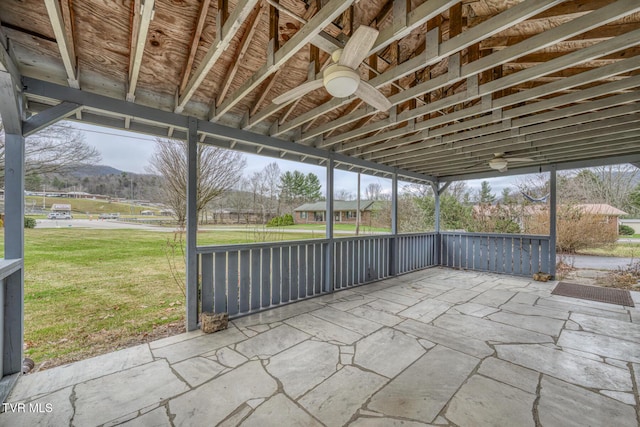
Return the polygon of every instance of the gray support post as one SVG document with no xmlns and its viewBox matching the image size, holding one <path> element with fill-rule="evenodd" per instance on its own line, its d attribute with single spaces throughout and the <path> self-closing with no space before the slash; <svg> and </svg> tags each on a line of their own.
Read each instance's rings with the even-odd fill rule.
<svg viewBox="0 0 640 427">
<path fill-rule="evenodd" d="M 324 289 L 327 292 L 332 292 L 334 288 L 334 282 L 333 278 L 334 268 L 334 251 L 333 228 L 334 203 L 333 199 L 334 189 L 334 161 L 333 157 L 329 157 L 327 161 L 326 190 L 326 212 L 325 216 L 326 230 L 326 238 L 328 241 L 326 252 L 325 278 Z"/>
<path fill-rule="evenodd" d="M 391 240 L 391 247 L 389 253 L 390 257 L 389 261 L 390 265 L 390 273 L 393 277 L 398 274 L 399 247 L 398 234 L 398 176 L 397 172 L 394 172 L 392 179 L 391 221 L 391 232 L 393 236 Z"/>
<path fill-rule="evenodd" d="M 189 116 L 188 125 L 187 164 L 188 169 L 187 174 L 187 186 L 186 245 L 186 329 L 189 331 L 197 329 L 198 315 L 198 296 L 197 255 L 196 251 L 197 243 L 197 192 L 198 172 L 197 119 Z"/>
<path fill-rule="evenodd" d="M 556 272 L 556 250 L 557 228 L 557 217 L 556 219 L 557 211 L 557 182 L 556 165 L 551 165 L 550 174 L 550 217 L 550 228 L 549 232 L 550 236 L 550 247 L 549 253 L 550 261 L 549 266 L 550 270 L 549 273 L 554 279 Z"/>
<path fill-rule="evenodd" d="M 434 231 L 436 233 L 435 246 L 435 259 L 438 265 L 442 265 L 441 254 L 440 216 L 440 192 L 439 183 L 436 182 L 432 184 L 434 195 L 435 208 Z"/>
<path fill-rule="evenodd" d="M 23 259 L 24 255 L 24 173 L 25 141 L 23 136 L 9 133 L 5 135 L 5 220 L 4 225 L 5 231 L 4 242 L 5 252 L 4 259 Z M 24 267 L 8 276 L 5 281 L 4 299 L 2 373 L 4 377 L 21 371 L 23 355 L 24 307 Z"/>
</svg>

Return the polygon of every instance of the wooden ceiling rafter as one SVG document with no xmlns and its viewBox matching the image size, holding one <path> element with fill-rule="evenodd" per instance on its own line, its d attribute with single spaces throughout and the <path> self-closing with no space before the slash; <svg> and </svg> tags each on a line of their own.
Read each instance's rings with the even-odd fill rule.
<svg viewBox="0 0 640 427">
<path fill-rule="evenodd" d="M 188 84 L 196 54 L 207 17 L 211 0 L 202 0 L 195 27 L 191 37 L 189 52 L 184 66 L 182 72 L 182 79 L 179 88 L 179 92 L 182 93 Z"/>
<path fill-rule="evenodd" d="M 476 42 L 497 33 L 514 24 L 525 20 L 539 12 L 558 4 L 561 0 L 544 0 L 535 4 L 528 2 L 521 3 L 506 11 L 464 32 L 458 36 L 443 42 L 436 49 L 430 49 L 430 38 L 437 29 L 427 33 L 427 48 L 423 54 L 409 60 L 397 67 L 392 68 L 368 83 L 379 89 L 393 81 L 441 61 L 452 54 L 463 49 Z M 334 100 L 313 109 L 308 112 L 285 124 L 278 130 L 282 133 L 297 127 L 316 116 L 326 113 L 348 101 L 340 100 Z M 330 124 L 318 126 L 302 135 L 302 140 L 313 138 L 336 127 L 361 119 L 363 112 L 359 110 L 348 116 L 344 116 Z M 415 87 L 394 96 L 397 97 L 406 97 Z M 436 15 L 427 17 L 420 22 L 425 22 Z M 449 2 L 448 7 L 458 2 Z M 432 2 L 425 2 L 422 6 L 430 4 Z M 418 95 L 424 92 L 418 92 L 414 95 Z M 418 11 L 417 7 L 414 12 Z"/>
<path fill-rule="evenodd" d="M 51 25 L 55 36 L 59 51 L 67 76 L 67 81 L 70 87 L 80 89 L 77 61 L 75 53 L 75 47 L 73 38 L 68 36 L 72 33 L 71 26 L 71 22 L 64 22 L 62 9 L 58 0 L 44 0 L 49 19 Z"/>
<path fill-rule="evenodd" d="M 632 0 L 622 0 L 616 3 L 583 16 L 546 32 L 533 37 L 526 41 L 503 50 L 497 51 L 472 63 L 466 64 L 462 67 L 460 79 L 467 78 L 523 55 L 543 47 L 596 27 L 605 22 L 617 19 L 640 9 L 640 4 Z M 629 40 L 626 35 L 605 41 L 579 51 L 575 56 L 569 54 L 552 61 L 542 64 L 540 68 L 534 67 L 506 76 L 498 84 L 507 88 L 518 82 L 526 81 L 553 71 L 568 67 L 570 64 L 559 65 L 564 61 L 574 58 L 587 58 L 577 62 L 584 62 L 602 55 L 603 48 L 619 43 L 626 48 L 634 45 L 635 40 Z M 409 95 L 414 95 L 413 91 L 421 93 L 441 88 L 453 82 L 446 76 L 440 76 L 395 96 L 389 98 L 390 102 L 394 104 L 405 101 Z M 398 120 L 405 120 L 443 108 L 449 107 L 458 102 L 457 95 L 453 95 L 449 101 L 436 101 L 437 108 L 431 105 L 421 107 L 404 113 L 398 116 Z M 349 139 L 353 139 L 368 132 L 392 125 L 385 122 L 378 122 L 356 132 L 347 133 L 323 141 L 321 147 L 326 147 Z M 303 134 L 302 138 L 317 136 L 317 129 L 313 129 L 307 135 Z M 484 84 L 484 88 L 491 94 L 495 91 L 492 85 Z M 489 23 L 490 19 L 481 25 Z M 342 121 L 350 118 L 341 118 Z M 594 56 L 596 51 L 599 56 Z"/>
<path fill-rule="evenodd" d="M 346 9 L 351 4 L 353 0 L 346 1 L 332 0 L 321 9 L 297 32 L 276 52 L 271 55 L 271 57 L 267 56 L 267 62 L 257 71 L 239 88 L 220 105 L 213 115 L 215 121 L 230 110 L 258 87 L 264 81 L 281 67 L 302 48 L 313 40 L 323 29 Z"/>
<path fill-rule="evenodd" d="M 548 108 L 554 108 L 566 104 L 608 94 L 610 90 L 618 92 L 634 87 L 634 80 L 619 81 L 594 87 L 577 93 L 562 96 L 524 105 L 504 111 L 502 109 L 516 104 L 524 100 L 534 98 L 546 93 L 555 93 L 560 89 L 574 87 L 580 85 L 583 79 L 598 79 L 594 74 L 601 70 L 596 70 L 588 75 L 566 79 L 551 83 L 547 90 L 542 86 L 532 90 L 528 93 L 511 95 L 502 99 L 493 106 L 498 108 L 493 115 L 465 121 L 464 125 L 456 124 L 442 127 L 435 131 L 429 128 L 430 124 L 439 124 L 443 120 L 434 119 L 429 123 L 421 123 L 418 127 L 422 132 L 416 136 L 398 139 L 393 147 L 382 145 L 373 146 L 361 151 L 369 160 L 379 159 L 396 160 L 406 157 L 411 157 L 422 153 L 414 151 L 410 155 L 407 146 L 411 144 L 418 144 L 417 149 L 434 142 L 434 137 L 442 138 L 438 142 L 452 143 L 466 139 L 482 137 L 486 139 L 491 138 L 490 134 L 507 129 L 515 129 L 527 123 L 528 119 L 520 119 L 519 117 L 544 111 Z M 610 68 L 609 72 L 614 73 L 631 69 L 638 69 L 640 63 L 638 59 L 630 59 L 625 63 Z M 551 119 L 543 113 L 535 115 L 541 120 Z M 361 145 L 353 144 L 346 149 L 352 149 Z M 387 149 L 392 151 L 383 151 Z"/>
<path fill-rule="evenodd" d="M 177 114 L 181 112 L 204 80 L 211 69 L 216 63 L 227 48 L 253 9 L 260 0 L 238 0 L 237 4 L 223 25 L 218 25 L 216 32 L 216 38 L 195 71 L 192 72 L 188 82 L 184 90 L 180 92 L 177 104 L 174 110 Z M 219 12 L 218 23 L 224 14 Z"/>
<path fill-rule="evenodd" d="M 247 28 L 241 39 L 238 49 L 233 59 L 231 68 L 227 71 L 220 90 L 216 97 L 216 107 L 219 107 L 223 101 L 242 62 L 251 43 L 251 41 L 257 29 L 263 14 L 263 3 L 259 3 L 255 8 L 255 11 L 253 12 L 248 20 Z"/>
<path fill-rule="evenodd" d="M 150 24 L 155 12 L 155 0 L 143 0 L 140 2 L 134 2 L 134 18 L 133 22 L 135 26 L 132 29 L 130 52 L 130 58 L 126 99 L 128 102 L 135 102 L 135 93 L 137 85 L 149 29 Z"/>
</svg>

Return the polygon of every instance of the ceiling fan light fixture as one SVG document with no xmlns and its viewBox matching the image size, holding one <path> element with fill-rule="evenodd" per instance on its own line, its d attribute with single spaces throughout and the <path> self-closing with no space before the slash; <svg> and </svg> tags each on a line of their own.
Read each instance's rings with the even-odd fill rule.
<svg viewBox="0 0 640 427">
<path fill-rule="evenodd" d="M 508 163 L 507 159 L 501 158 L 495 158 L 491 160 L 490 159 L 489 165 L 492 169 L 499 170 L 501 170 L 507 167 Z"/>
<path fill-rule="evenodd" d="M 350 68 L 338 65 L 333 65 L 328 68 L 323 77 L 323 82 L 326 89 L 333 97 L 344 98 L 353 95 L 356 91 L 360 83 L 360 78 L 359 74 Z"/>
</svg>

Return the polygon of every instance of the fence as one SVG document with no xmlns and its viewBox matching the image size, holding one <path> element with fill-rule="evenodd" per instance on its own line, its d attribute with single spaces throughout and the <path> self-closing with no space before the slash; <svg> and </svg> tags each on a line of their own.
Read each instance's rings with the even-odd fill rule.
<svg viewBox="0 0 640 427">
<path fill-rule="evenodd" d="M 440 255 L 440 265 L 455 268 L 527 276 L 540 272 L 549 273 L 551 264 L 550 255 L 550 236 L 503 234 L 442 232 L 441 236 Z"/>
<path fill-rule="evenodd" d="M 326 292 L 327 258 L 329 239 L 201 247 L 197 249 L 199 255 L 200 287 L 200 307 L 201 311 L 226 312 L 232 317 L 311 297 Z M 438 264 L 435 253 L 436 233 L 426 234 L 393 235 L 363 236 L 333 239 L 332 282 L 333 289 L 341 289 L 390 277 L 393 271 L 392 246 L 397 243 L 397 274 L 404 273 Z"/>
</svg>

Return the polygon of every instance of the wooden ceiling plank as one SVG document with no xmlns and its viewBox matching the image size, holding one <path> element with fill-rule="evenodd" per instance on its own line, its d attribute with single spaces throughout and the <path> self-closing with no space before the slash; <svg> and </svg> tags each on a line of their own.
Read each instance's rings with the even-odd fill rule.
<svg viewBox="0 0 640 427">
<path fill-rule="evenodd" d="M 266 98 L 273 86 L 276 82 L 279 76 L 283 69 L 280 69 L 269 78 L 269 82 L 265 86 L 260 92 L 259 96 L 254 105 L 250 111 L 250 116 L 254 116 Z"/>
<path fill-rule="evenodd" d="M 137 10 L 133 12 L 140 15 L 137 21 L 138 26 L 132 29 L 135 33 L 135 36 L 132 35 L 132 44 L 130 49 L 131 65 L 129 72 L 129 77 L 126 100 L 130 102 L 135 102 L 135 94 L 141 66 L 150 23 L 153 18 L 155 7 L 155 0 L 143 0 L 141 4 L 142 11 Z"/>
<path fill-rule="evenodd" d="M 468 153 L 475 155 L 490 155 L 496 151 L 500 152 L 510 145 L 524 143 L 532 145 L 533 142 L 538 141 L 568 142 L 582 139 L 586 136 L 606 135 L 607 133 L 620 132 L 640 127 L 640 116 L 637 102 L 631 106 L 625 106 L 625 115 L 616 116 L 620 110 L 611 111 L 612 117 L 607 117 L 606 112 L 602 112 L 603 116 L 597 117 L 601 112 L 592 113 L 583 117 L 577 116 L 570 120 L 560 120 L 544 124 L 550 129 L 545 131 L 537 132 L 533 129 L 524 129 L 518 136 L 508 135 L 504 138 L 488 142 L 478 142 L 472 141 L 462 144 L 443 143 L 439 146 L 434 147 L 426 153 L 396 163 L 406 167 L 413 164 L 423 162 L 428 159 L 430 165 L 445 161 L 452 161 L 450 154 L 455 150 L 455 154 Z M 582 123 L 575 123 L 580 118 L 586 120 Z M 513 151 L 514 147 L 506 150 Z"/>
<path fill-rule="evenodd" d="M 633 32 L 599 43 L 553 60 L 504 77 L 498 80 L 484 84 L 480 88 L 479 96 L 485 95 L 540 76 L 554 72 L 572 65 L 599 57 L 606 53 L 608 49 L 620 50 L 635 45 L 640 39 L 640 29 Z M 616 19 L 623 15 L 640 10 L 640 4 L 633 0 L 621 0 L 623 1 L 579 18 L 540 35 L 538 42 L 545 45 L 555 40 L 565 38 L 581 29 L 585 31 L 597 25 L 600 19 Z M 465 78 L 493 67 L 504 59 L 523 54 L 528 48 L 532 48 L 531 41 L 537 36 L 524 42 L 525 46 L 518 45 L 492 54 L 462 67 L 460 78 Z M 452 83 L 447 79 L 441 77 L 423 83 L 395 96 L 388 98 L 393 105 L 404 101 L 422 91 L 427 92 L 442 87 L 443 82 Z M 448 107 L 455 105 L 445 99 L 431 104 L 408 111 L 398 116 L 398 120 L 405 120 L 435 111 L 433 105 L 438 105 L 437 109 Z M 368 133 L 368 129 L 364 128 L 356 132 L 343 134 L 337 137 L 323 141 L 323 146 L 327 146 Z M 301 136 L 303 140 L 307 137 L 314 136 L 315 129 L 310 132 Z M 618 7 L 622 2 L 626 3 L 622 9 Z M 347 117 L 339 120 L 346 121 Z"/>
<path fill-rule="evenodd" d="M 208 73 L 218 60 L 222 54 L 228 47 L 232 40 L 259 0 L 239 0 L 234 10 L 230 13 L 229 17 L 218 32 L 219 34 L 205 55 L 203 59 L 191 76 L 188 83 L 185 88 L 181 93 L 175 109 L 175 113 L 181 113 L 188 102 L 206 77 Z"/>
<path fill-rule="evenodd" d="M 75 55 L 71 54 L 76 50 L 72 46 L 73 40 L 68 40 L 67 33 L 62 15 L 62 11 L 58 0 L 45 0 L 45 4 L 56 40 L 61 57 L 67 76 L 67 80 L 70 87 L 77 89 L 80 88 L 77 69 L 77 61 Z"/>
<path fill-rule="evenodd" d="M 188 84 L 199 43 L 206 20 L 211 0 L 202 0 L 195 28 L 191 38 L 189 53 L 184 67 L 182 73 L 182 77 L 180 87 L 180 92 L 182 93 Z"/>
<path fill-rule="evenodd" d="M 260 18 L 262 15 L 263 7 L 263 3 L 260 3 L 256 8 L 256 10 L 249 21 L 248 28 L 244 34 L 240 42 L 240 47 L 235 57 L 232 62 L 232 67 L 227 73 L 223 82 L 220 92 L 217 96 L 216 103 L 216 107 L 220 106 L 224 99 L 238 70 L 243 59 L 251 43 L 251 41 L 260 22 Z"/>
<path fill-rule="evenodd" d="M 274 53 L 272 63 L 265 64 L 224 102 L 217 108 L 214 116 L 216 120 L 226 113 L 230 111 L 234 106 L 255 89 L 265 80 L 282 66 L 301 49 L 307 44 L 311 42 L 316 35 L 347 8 L 349 7 L 353 0 L 346 1 L 336 0 L 331 0 L 310 19 L 307 24 L 292 36 L 278 51 Z"/>
<path fill-rule="evenodd" d="M 510 26 L 523 21 L 537 13 L 558 4 L 561 0 L 544 0 L 540 2 L 524 2 L 464 32 L 458 36 L 448 40 L 439 45 L 438 52 L 428 48 L 425 52 L 387 71 L 369 82 L 374 87 L 379 88 L 419 70 L 436 63 L 453 54 Z M 334 99 L 299 116 L 278 129 L 281 134 L 297 127 L 319 115 L 325 114 L 333 109 L 350 101 L 351 97 L 344 99 Z M 330 123 L 312 130 L 302 135 L 303 139 L 312 138 L 333 128 Z M 339 127 L 362 118 L 357 111 L 353 117 L 345 116 L 335 123 Z M 418 7 L 410 12 L 409 22 L 415 21 L 417 13 L 426 13 L 424 8 Z M 391 38 L 386 41 L 385 47 L 392 43 L 396 36 L 381 31 L 378 40 L 384 34 Z M 425 19 L 420 22 L 426 22 L 434 16 L 421 16 Z M 429 1 L 420 6 L 425 6 L 433 3 L 432 8 L 437 3 Z M 457 2 L 447 2 L 445 10 Z M 420 95 L 419 91 L 414 91 L 412 97 Z M 403 97 L 402 102 L 409 100 Z M 402 93 L 396 96 L 401 97 Z"/>
<path fill-rule="evenodd" d="M 636 76 L 627 79 L 604 84 L 569 94 L 556 97 L 504 111 L 496 118 L 490 117 L 486 120 L 497 120 L 512 119 L 557 107 L 617 92 L 627 89 L 635 87 L 640 85 L 640 76 Z M 407 152 L 399 154 L 384 156 L 385 161 L 390 159 L 395 160 L 407 155 Z M 563 114 L 561 108 L 556 114 Z"/>
</svg>

